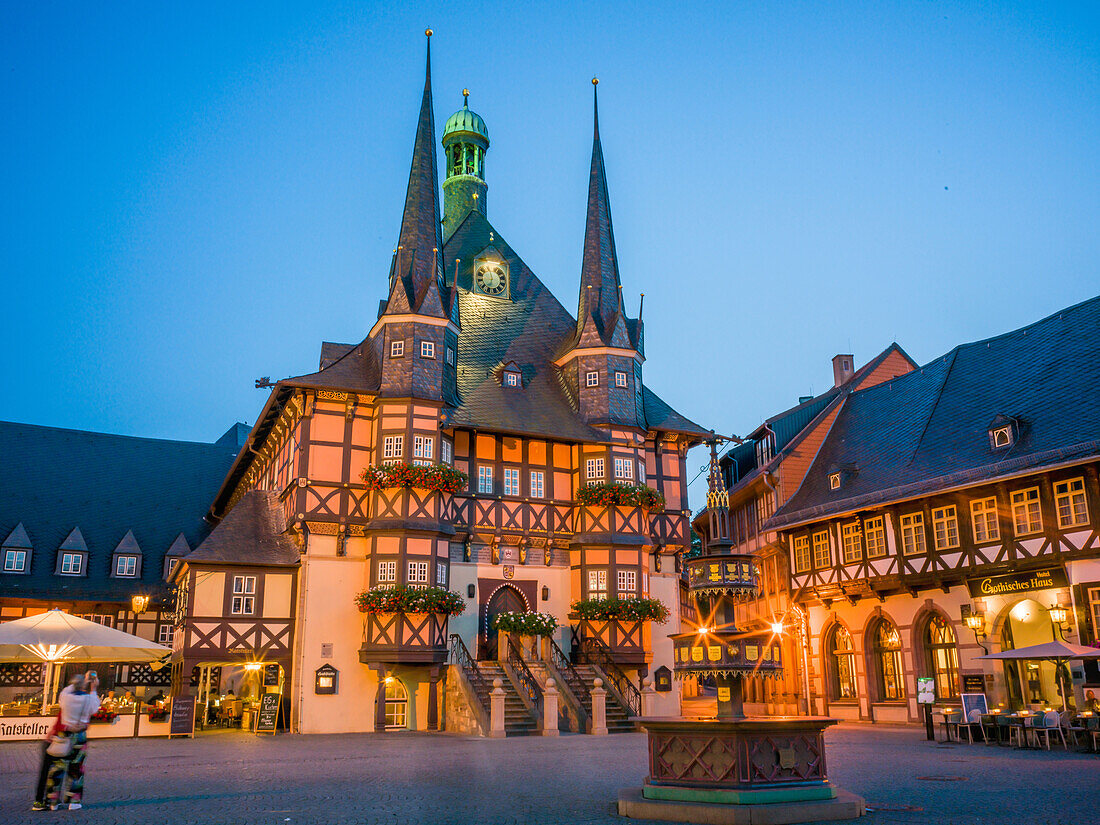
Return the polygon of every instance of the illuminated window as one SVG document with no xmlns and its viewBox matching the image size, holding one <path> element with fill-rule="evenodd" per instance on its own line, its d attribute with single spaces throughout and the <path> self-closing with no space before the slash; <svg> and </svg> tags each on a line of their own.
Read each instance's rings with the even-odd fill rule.
<svg viewBox="0 0 1100 825">
<path fill-rule="evenodd" d="M 435 346 L 433 342 L 429 341 L 421 341 L 421 358 L 430 359 L 435 359 Z"/>
<path fill-rule="evenodd" d="M 255 597 L 257 580 L 255 576 L 233 576 L 233 595 L 231 612 L 236 615 L 252 615 L 255 611 Z"/>
<path fill-rule="evenodd" d="M 875 698 L 879 701 L 897 701 L 905 698 L 905 692 L 901 656 L 901 641 L 897 628 L 888 620 L 882 617 L 873 631 L 873 642 L 872 649 L 877 689 L 879 695 Z"/>
<path fill-rule="evenodd" d="M 81 575 L 83 567 L 83 553 L 63 553 L 61 563 L 61 573 L 67 575 Z"/>
<path fill-rule="evenodd" d="M 586 460 L 586 481 L 590 482 L 602 481 L 604 477 L 604 458 L 590 458 Z"/>
<path fill-rule="evenodd" d="M 4 572 L 25 572 L 27 552 L 24 550 L 5 550 L 3 568 Z"/>
<path fill-rule="evenodd" d="M 432 464 L 434 439 L 430 436 L 414 435 L 414 459 L 413 463 L 422 466 L 429 466 Z"/>
<path fill-rule="evenodd" d="M 935 696 L 937 700 L 957 698 L 959 694 L 958 681 L 958 655 L 955 635 L 951 627 L 939 616 L 934 616 L 929 620 L 925 633 L 926 666 L 935 680 Z"/>
<path fill-rule="evenodd" d="M 404 351 L 404 340 L 393 340 L 391 343 L 391 357 L 403 357 Z"/>
<path fill-rule="evenodd" d="M 599 377 L 598 372 L 594 371 L 590 371 L 586 373 L 586 386 L 590 387 L 594 387 L 599 385 Z"/>
<path fill-rule="evenodd" d="M 116 577 L 135 577 L 137 572 L 137 556 L 120 555 L 116 557 L 115 574 Z"/>
<path fill-rule="evenodd" d="M 1039 493 L 1037 486 L 1024 490 L 1011 493 L 1011 502 L 1014 526 L 1016 535 L 1024 535 L 1041 532 L 1042 527 Z"/>
<path fill-rule="evenodd" d="M 887 550 L 883 517 L 879 516 L 865 520 L 864 525 L 864 539 L 866 555 L 868 559 L 886 556 Z"/>
<path fill-rule="evenodd" d="M 377 568 L 377 579 L 378 583 L 392 583 L 396 582 L 396 561 L 379 561 Z"/>
<path fill-rule="evenodd" d="M 508 496 L 520 496 L 519 468 L 505 468 L 503 473 L 504 477 L 504 494 Z"/>
<path fill-rule="evenodd" d="M 406 729 L 408 722 L 408 694 L 400 680 L 393 676 L 385 678 L 385 726 L 386 730 L 395 729 Z"/>
<path fill-rule="evenodd" d="M 813 534 L 813 543 L 814 565 L 818 570 L 831 566 L 832 563 L 828 532 L 826 531 L 820 531 Z"/>
<path fill-rule="evenodd" d="M 494 492 L 493 477 L 493 470 L 492 466 L 483 465 L 479 465 L 478 470 L 478 493 L 492 494 Z"/>
<path fill-rule="evenodd" d="M 923 513 L 914 513 L 901 516 L 900 522 L 901 526 L 903 553 L 907 556 L 917 555 L 926 552 L 926 541 L 923 517 Z"/>
<path fill-rule="evenodd" d="M 1083 478 L 1054 483 L 1055 500 L 1059 527 L 1066 528 L 1088 524 L 1089 520 Z"/>
<path fill-rule="evenodd" d="M 622 598 L 634 598 L 636 594 L 636 583 L 637 575 L 635 571 L 627 570 L 619 570 L 617 574 L 618 595 Z"/>
<path fill-rule="evenodd" d="M 990 436 L 993 448 L 997 449 L 1009 446 L 1013 443 L 1013 433 L 1011 425 L 996 428 L 992 430 Z"/>
<path fill-rule="evenodd" d="M 530 496 L 533 498 L 544 498 L 544 475 L 543 471 L 531 471 L 530 476 Z"/>
<path fill-rule="evenodd" d="M 616 457 L 614 460 L 614 468 L 615 478 L 629 481 L 633 481 L 633 459 Z"/>
<path fill-rule="evenodd" d="M 841 473 L 833 473 L 829 475 L 829 484 L 830 490 L 836 490 L 840 488 L 841 484 Z"/>
<path fill-rule="evenodd" d="M 383 451 L 383 459 L 391 462 L 403 459 L 403 436 L 399 435 L 384 436 Z"/>
<path fill-rule="evenodd" d="M 646 475 L 645 460 L 638 460 L 638 472 L 637 476 L 638 478 L 639 484 L 646 484 Z"/>
<path fill-rule="evenodd" d="M 627 373 L 620 371 L 615 371 L 615 386 L 619 388 L 625 388 L 628 386 L 627 377 Z"/>
<path fill-rule="evenodd" d="M 932 509 L 932 516 L 933 530 L 935 549 L 940 550 L 959 547 L 958 525 L 955 505 Z"/>
<path fill-rule="evenodd" d="M 851 637 L 847 630 L 842 625 L 836 625 L 831 633 L 827 648 L 830 658 L 829 676 L 832 698 L 840 700 L 857 698 L 857 685 L 855 673 L 855 657 Z"/>
<path fill-rule="evenodd" d="M 810 567 L 810 549 L 809 538 L 805 535 L 793 537 L 793 565 L 795 574 L 808 571 Z"/>
<path fill-rule="evenodd" d="M 519 386 L 519 379 L 520 377 L 518 373 L 510 371 L 506 371 L 503 375 L 503 385 L 509 387 L 515 387 Z"/>
<path fill-rule="evenodd" d="M 407 568 L 408 574 L 407 583 L 411 586 L 417 586 L 426 587 L 428 583 L 428 561 L 410 561 Z"/>
<path fill-rule="evenodd" d="M 607 570 L 588 570 L 588 598 L 605 598 L 607 595 Z"/>
<path fill-rule="evenodd" d="M 842 545 L 844 562 L 849 563 L 858 562 L 861 557 L 860 526 L 858 521 L 842 525 L 841 530 Z"/>
<path fill-rule="evenodd" d="M 996 498 L 990 497 L 982 499 L 972 500 L 970 504 L 973 535 L 976 543 L 999 540 L 999 528 Z"/>
</svg>

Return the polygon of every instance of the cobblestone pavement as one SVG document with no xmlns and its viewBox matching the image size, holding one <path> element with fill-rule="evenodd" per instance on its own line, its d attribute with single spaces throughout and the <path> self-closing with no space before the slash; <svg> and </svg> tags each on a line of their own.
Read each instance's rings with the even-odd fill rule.
<svg viewBox="0 0 1100 825">
<path fill-rule="evenodd" d="M 9 825 L 56 820 L 102 825 L 114 823 L 197 823 L 282 825 L 408 823 L 495 825 L 499 823 L 628 823 L 615 815 L 614 800 L 620 788 L 640 785 L 646 763 L 644 734 L 494 740 L 426 734 L 261 737 L 233 732 L 219 732 L 171 742 L 159 739 L 95 741 L 89 747 L 85 807 L 81 812 L 31 813 L 29 809 L 39 750 L 37 743 L 0 743 L 0 824 Z M 939 745 L 925 741 L 919 729 L 846 726 L 828 731 L 830 773 L 835 783 L 865 797 L 874 811 L 861 823 L 937 823 L 959 825 L 1030 823 L 1085 825 L 1100 822 L 1100 756 L 1073 753 L 1021 751 L 979 745 Z"/>
</svg>

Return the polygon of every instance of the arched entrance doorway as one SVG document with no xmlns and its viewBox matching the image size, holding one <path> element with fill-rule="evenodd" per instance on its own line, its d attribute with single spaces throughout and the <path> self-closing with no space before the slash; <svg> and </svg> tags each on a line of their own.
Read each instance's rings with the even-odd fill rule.
<svg viewBox="0 0 1100 825">
<path fill-rule="evenodd" d="M 385 730 L 403 730 L 408 728 L 408 693 L 400 679 L 389 675 L 385 679 Z"/>
<path fill-rule="evenodd" d="M 493 627 L 493 619 L 499 614 L 505 612 L 515 612 L 522 613 L 528 610 L 526 602 L 518 590 L 508 585 L 504 585 L 495 591 L 490 598 L 486 606 L 484 619 L 485 625 L 482 637 L 484 645 L 479 658 L 493 660 L 497 659 L 498 633 Z"/>
<path fill-rule="evenodd" d="M 1006 686 L 1011 707 L 1023 707 L 1035 704 L 1058 707 L 1062 704 L 1057 679 L 1064 681 L 1066 700 L 1073 704 L 1072 686 L 1065 666 L 1057 674 L 1054 662 L 1033 660 L 1011 661 L 1007 660 L 1003 663 Z M 1002 650 L 1010 650 L 1055 641 L 1055 636 L 1047 608 L 1033 599 L 1023 599 L 1010 607 L 1001 630 L 1000 641 Z"/>
</svg>

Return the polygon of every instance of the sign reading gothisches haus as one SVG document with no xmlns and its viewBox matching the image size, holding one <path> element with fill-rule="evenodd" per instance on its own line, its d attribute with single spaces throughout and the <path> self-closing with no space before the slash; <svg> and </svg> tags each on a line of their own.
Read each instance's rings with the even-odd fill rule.
<svg viewBox="0 0 1100 825">
<path fill-rule="evenodd" d="M 56 717 L 0 717 L 0 740 L 7 741 L 20 741 L 43 739 L 53 725 Z"/>
<path fill-rule="evenodd" d="M 1067 587 L 1068 582 L 1065 570 L 1059 566 L 1032 571 L 969 579 L 967 583 L 969 593 L 972 598 L 1000 595 L 1010 595 L 1016 593 Z"/>
</svg>

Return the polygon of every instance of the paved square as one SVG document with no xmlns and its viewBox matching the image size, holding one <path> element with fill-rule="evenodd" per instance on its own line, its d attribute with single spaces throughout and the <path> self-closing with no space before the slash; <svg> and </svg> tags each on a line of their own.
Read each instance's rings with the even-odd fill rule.
<svg viewBox="0 0 1100 825">
<path fill-rule="evenodd" d="M 0 822 L 10 825 L 58 820 L 103 825 L 111 823 L 247 823 L 309 825 L 329 823 L 478 823 L 629 823 L 613 813 L 618 789 L 640 783 L 645 770 L 645 736 L 640 734 L 494 740 L 423 734 L 261 737 L 221 731 L 191 740 L 124 740 L 92 742 L 88 756 L 86 808 L 80 812 L 30 813 L 29 808 L 40 746 L 30 743 L 0 743 Z M 939 745 L 926 742 L 920 729 L 849 726 L 828 731 L 830 776 L 839 785 L 864 796 L 874 811 L 861 823 L 941 823 L 951 825 L 1042 822 L 1046 825 L 1083 825 L 1100 821 L 1100 756 L 1063 752 L 1025 752 L 981 745 Z"/>
</svg>

